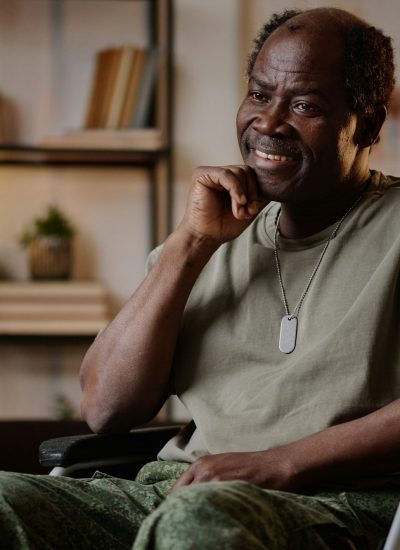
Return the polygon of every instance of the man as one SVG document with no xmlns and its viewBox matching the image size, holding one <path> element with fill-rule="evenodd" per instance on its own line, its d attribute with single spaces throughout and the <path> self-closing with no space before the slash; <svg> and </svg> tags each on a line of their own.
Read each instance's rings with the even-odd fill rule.
<svg viewBox="0 0 400 550">
<path fill-rule="evenodd" d="M 99 474 L 91 481 L 42 480 L 22 475 L 0 480 L 3 490 L 3 538 L 9 547 L 39 547 L 46 528 L 57 548 L 128 548 L 134 541 L 134 548 L 266 548 L 271 549 L 374 548 L 387 529 L 400 497 L 396 473 L 400 468 L 400 354 L 398 334 L 399 194 L 397 181 L 369 171 L 368 156 L 383 123 L 394 82 L 390 40 L 358 18 L 338 9 L 322 9 L 276 15 L 262 30 L 249 63 L 249 89 L 237 115 L 238 137 L 245 165 L 196 169 L 184 218 L 178 228 L 151 257 L 149 275 L 107 329 L 95 341 L 82 364 L 83 416 L 95 431 L 123 431 L 152 419 L 171 392 L 178 394 L 193 416 L 193 422 L 160 452 L 161 462 L 147 465 L 135 481 L 119 481 Z"/>
</svg>

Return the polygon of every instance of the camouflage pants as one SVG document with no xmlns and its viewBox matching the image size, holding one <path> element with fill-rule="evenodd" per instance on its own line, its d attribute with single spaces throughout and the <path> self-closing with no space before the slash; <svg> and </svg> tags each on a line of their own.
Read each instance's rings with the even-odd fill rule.
<svg viewBox="0 0 400 550">
<path fill-rule="evenodd" d="M 180 463 L 158 462 L 146 465 L 134 481 L 118 479 L 98 473 L 91 479 L 81 480 L 0 472 L 0 550 L 83 550 L 87 549 L 180 550 L 195 550 L 220 549 L 247 550 L 258 549 L 285 550 L 360 549 L 376 547 L 377 541 L 387 530 L 400 498 L 400 490 L 392 490 L 322 493 L 311 496 L 264 490 L 242 481 L 218 482 L 189 486 L 167 497 L 174 482 L 188 466 Z"/>
</svg>

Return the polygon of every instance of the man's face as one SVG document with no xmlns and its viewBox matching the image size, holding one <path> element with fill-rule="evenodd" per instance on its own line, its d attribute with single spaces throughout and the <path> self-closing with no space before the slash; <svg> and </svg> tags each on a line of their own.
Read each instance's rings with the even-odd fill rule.
<svg viewBox="0 0 400 550">
<path fill-rule="evenodd" d="M 321 200 L 334 196 L 349 179 L 358 179 L 364 167 L 358 157 L 358 148 L 355 142 L 355 134 L 358 122 L 356 114 L 350 112 L 343 82 L 343 45 L 340 38 L 332 33 L 325 36 L 305 29 L 292 33 L 286 29 L 278 29 L 266 42 L 259 53 L 249 80 L 247 95 L 240 108 L 237 117 L 238 140 L 245 163 L 255 170 L 262 195 L 281 202 L 299 202 Z"/>
</svg>

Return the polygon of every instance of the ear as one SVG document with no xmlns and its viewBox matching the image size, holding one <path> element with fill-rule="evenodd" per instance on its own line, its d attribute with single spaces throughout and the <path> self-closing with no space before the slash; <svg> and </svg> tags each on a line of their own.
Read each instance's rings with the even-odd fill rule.
<svg viewBox="0 0 400 550">
<path fill-rule="evenodd" d="M 373 113 L 360 117 L 359 124 L 356 136 L 357 144 L 362 148 L 368 148 L 379 141 L 379 134 L 387 115 L 387 110 L 384 104 L 379 104 L 375 106 Z"/>
</svg>

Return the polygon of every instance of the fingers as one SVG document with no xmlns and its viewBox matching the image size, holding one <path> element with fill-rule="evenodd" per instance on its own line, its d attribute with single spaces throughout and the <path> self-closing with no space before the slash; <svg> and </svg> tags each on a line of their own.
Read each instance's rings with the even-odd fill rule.
<svg viewBox="0 0 400 550">
<path fill-rule="evenodd" d="M 171 494 L 177 490 L 182 487 L 189 485 L 194 481 L 194 476 L 191 469 L 189 468 L 177 481 L 173 486 L 171 490 Z"/>
<path fill-rule="evenodd" d="M 241 209 L 247 204 L 247 199 L 246 194 L 247 190 L 246 179 L 237 167 L 200 167 L 195 171 L 194 180 L 205 186 L 219 192 L 226 191 L 230 194 L 233 215 L 240 220 L 244 211 Z"/>
<path fill-rule="evenodd" d="M 230 166 L 225 168 L 230 177 L 233 186 L 235 186 L 240 189 L 240 202 L 235 201 L 230 189 L 229 190 L 232 199 L 231 204 L 233 215 L 238 219 L 247 219 L 251 217 L 248 211 L 248 192 L 251 187 L 248 180 L 250 175 L 246 167 L 238 166 Z"/>
<path fill-rule="evenodd" d="M 221 481 L 225 479 L 233 479 L 232 473 L 229 464 L 227 466 L 225 457 L 232 457 L 232 454 L 219 454 L 217 455 L 206 455 L 195 460 L 173 486 L 171 493 L 183 487 L 188 485 L 213 481 Z M 237 459 L 236 454 L 234 459 Z"/>
<path fill-rule="evenodd" d="M 254 217 L 265 205 L 267 201 L 260 200 L 258 190 L 257 180 L 255 174 L 251 168 L 245 165 L 241 166 L 232 165 L 224 167 L 199 167 L 194 174 L 194 181 L 206 186 L 217 191 L 226 191 L 230 194 L 232 212 L 235 218 L 240 219 L 248 219 Z"/>
<path fill-rule="evenodd" d="M 260 196 L 258 184 L 256 176 L 253 170 L 248 167 L 245 168 L 248 168 L 247 187 L 247 210 L 249 214 L 253 217 L 257 215 L 269 202 L 267 199 Z"/>
</svg>

